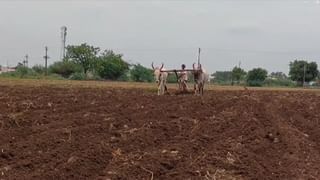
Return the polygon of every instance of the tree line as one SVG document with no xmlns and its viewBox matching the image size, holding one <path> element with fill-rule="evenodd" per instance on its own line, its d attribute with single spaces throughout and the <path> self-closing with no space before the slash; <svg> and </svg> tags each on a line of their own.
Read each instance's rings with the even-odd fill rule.
<svg viewBox="0 0 320 180">
<path fill-rule="evenodd" d="M 61 61 L 55 62 L 46 69 L 41 65 L 36 65 L 31 68 L 26 67 L 21 64 L 18 64 L 16 72 L 2 74 L 2 76 L 16 76 L 22 78 L 34 77 L 39 78 L 48 72 L 49 76 L 46 77 L 76 80 L 103 80 L 124 81 L 147 82 L 153 81 L 153 71 L 149 68 L 145 67 L 140 64 L 131 64 L 125 61 L 122 54 L 117 54 L 111 50 L 102 50 L 98 47 L 94 47 L 85 43 L 78 45 L 69 45 L 66 49 L 66 57 Z M 218 71 L 212 74 L 212 81 L 217 84 L 234 85 L 263 86 L 302 86 L 304 82 L 308 83 L 312 81 L 319 80 L 319 74 L 318 67 L 316 62 L 308 62 L 304 60 L 295 60 L 289 64 L 289 76 L 281 72 L 273 72 L 268 75 L 268 71 L 262 68 L 255 68 L 247 72 L 240 67 L 236 66 L 230 71 Z M 168 82 L 175 83 L 177 80 L 174 74 L 173 74 L 168 76 Z M 190 74 L 190 78 L 192 82 L 192 77 Z"/>
<path fill-rule="evenodd" d="M 310 82 L 314 81 L 314 84 L 319 85 L 320 76 L 317 64 L 316 62 L 310 62 L 303 60 L 295 60 L 292 62 L 290 62 L 289 69 L 289 76 L 282 72 L 273 72 L 269 74 L 267 70 L 262 68 L 255 68 L 247 72 L 239 67 L 235 67 L 230 71 L 218 71 L 212 74 L 213 79 L 214 83 L 225 85 L 230 85 L 239 84 L 251 86 L 303 86 L 305 82 L 305 84 L 310 85 Z"/>
<path fill-rule="evenodd" d="M 122 54 L 117 54 L 111 50 L 102 50 L 98 47 L 95 47 L 85 43 L 78 45 L 70 45 L 66 47 L 66 57 L 61 61 L 56 61 L 46 69 L 41 65 L 35 65 L 31 68 L 29 68 L 20 63 L 18 64 L 16 72 L 5 73 L 1 76 L 9 76 L 23 78 L 43 78 L 47 71 L 48 75 L 46 78 L 60 79 L 81 80 L 102 80 L 125 81 L 147 82 L 151 82 L 153 79 L 153 71 L 149 68 L 147 68 L 138 63 L 139 64 L 130 64 L 124 60 Z"/>
</svg>

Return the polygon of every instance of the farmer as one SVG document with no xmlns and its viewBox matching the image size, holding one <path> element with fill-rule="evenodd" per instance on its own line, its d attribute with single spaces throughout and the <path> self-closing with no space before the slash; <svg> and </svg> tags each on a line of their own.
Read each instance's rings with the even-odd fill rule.
<svg viewBox="0 0 320 180">
<path fill-rule="evenodd" d="M 188 74 L 186 70 L 184 69 L 186 68 L 185 64 L 183 64 L 181 65 L 182 71 L 176 76 L 178 76 L 178 80 L 179 86 L 180 91 L 186 92 L 188 88 L 187 85 L 188 78 Z"/>
</svg>

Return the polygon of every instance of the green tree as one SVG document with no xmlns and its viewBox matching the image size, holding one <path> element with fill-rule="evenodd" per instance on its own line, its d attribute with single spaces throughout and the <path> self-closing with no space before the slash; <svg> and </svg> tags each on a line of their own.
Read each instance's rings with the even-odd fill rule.
<svg viewBox="0 0 320 180">
<path fill-rule="evenodd" d="M 233 68 L 232 73 L 232 80 L 238 82 L 236 83 L 240 84 L 240 81 L 245 78 L 246 72 L 244 70 L 239 67 L 237 67 L 237 66 Z"/>
<path fill-rule="evenodd" d="M 69 78 L 71 74 L 75 73 L 79 73 L 82 72 L 82 67 L 78 64 L 75 63 L 71 61 L 58 61 L 48 67 L 50 73 L 58 74 L 65 78 Z"/>
<path fill-rule="evenodd" d="M 130 76 L 133 81 L 140 82 L 151 82 L 153 79 L 153 72 L 152 70 L 145 67 L 140 64 L 135 64 L 137 65 L 133 65 L 133 67 L 130 71 Z"/>
<path fill-rule="evenodd" d="M 307 61 L 299 60 L 300 61 L 296 60 L 294 62 L 290 62 L 290 68 L 289 75 L 292 80 L 297 82 L 299 85 L 303 85 L 303 81 L 305 77 L 305 82 L 309 82 L 315 80 L 319 73 L 318 69 L 317 64 L 316 62 L 312 62 L 308 63 Z"/>
<path fill-rule="evenodd" d="M 33 66 L 32 69 L 32 70 L 38 74 L 44 74 L 45 72 L 45 67 L 41 65 L 37 64 Z"/>
<path fill-rule="evenodd" d="M 267 77 L 268 73 L 267 70 L 260 68 L 256 68 L 252 69 L 252 70 L 248 72 L 247 79 L 247 84 L 250 86 L 262 86 L 264 82 Z"/>
<path fill-rule="evenodd" d="M 98 54 L 100 50 L 100 48 L 91 46 L 85 43 L 77 46 L 75 45 L 67 46 L 66 51 L 67 49 L 66 57 L 66 61 L 71 60 L 71 61 L 81 65 L 85 74 L 87 74 L 88 70 L 93 69 Z"/>
<path fill-rule="evenodd" d="M 288 78 L 286 74 L 282 72 L 273 72 L 270 74 L 270 78 L 273 79 L 283 80 L 287 80 Z"/>
<path fill-rule="evenodd" d="M 106 50 L 97 60 L 95 64 L 96 70 L 100 77 L 106 79 L 112 80 L 116 80 L 125 75 L 129 69 L 129 64 L 125 61 L 122 59 L 122 55 L 120 54 L 116 54 L 112 51 L 110 51 Z"/>
<path fill-rule="evenodd" d="M 216 72 L 210 76 L 214 77 L 214 82 L 220 84 L 231 84 L 232 80 L 232 72 L 230 71 L 218 71 Z"/>
</svg>

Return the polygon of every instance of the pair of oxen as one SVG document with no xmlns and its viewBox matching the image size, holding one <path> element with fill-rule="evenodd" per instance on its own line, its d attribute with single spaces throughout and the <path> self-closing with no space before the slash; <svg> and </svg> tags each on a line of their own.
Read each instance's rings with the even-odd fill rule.
<svg viewBox="0 0 320 180">
<path fill-rule="evenodd" d="M 206 72 L 202 67 L 200 63 L 196 68 L 196 64 L 194 62 L 193 66 L 193 70 L 191 71 L 194 77 L 194 94 L 197 95 L 203 95 L 204 93 L 204 86 L 207 81 L 208 83 L 209 77 L 209 76 Z M 162 62 L 161 66 L 154 67 L 154 66 L 153 62 L 152 65 L 151 65 L 154 72 L 154 77 L 156 82 L 158 86 L 158 95 L 164 95 L 167 90 L 167 80 L 169 72 L 164 69 L 164 65 Z"/>
</svg>

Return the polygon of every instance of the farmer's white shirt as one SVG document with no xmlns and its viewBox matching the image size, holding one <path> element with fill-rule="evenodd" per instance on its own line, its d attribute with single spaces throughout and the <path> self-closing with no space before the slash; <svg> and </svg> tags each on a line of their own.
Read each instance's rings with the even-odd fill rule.
<svg viewBox="0 0 320 180">
<path fill-rule="evenodd" d="M 187 71 L 182 71 L 181 74 L 181 80 L 188 81 L 188 76 Z"/>
</svg>

